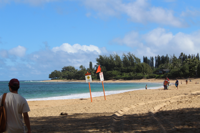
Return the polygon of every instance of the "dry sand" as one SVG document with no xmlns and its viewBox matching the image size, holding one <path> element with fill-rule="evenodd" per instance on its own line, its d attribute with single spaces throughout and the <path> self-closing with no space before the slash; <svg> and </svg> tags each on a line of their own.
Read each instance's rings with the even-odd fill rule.
<svg viewBox="0 0 200 133">
<path fill-rule="evenodd" d="M 37 101 L 28 101 L 31 110 L 29 114 L 31 121 L 32 132 L 55 132 L 59 133 L 72 132 L 146 132 L 150 133 L 161 132 L 200 132 L 200 83 L 199 85 L 200 79 L 194 79 L 186 85 L 186 81 L 180 79 L 178 89 L 173 85 L 169 86 L 169 90 L 163 90 L 163 88 L 152 90 L 140 90 L 111 95 L 106 96 L 106 100 L 102 97 L 94 97 L 91 103 L 90 98 L 84 99 L 59 100 Z M 163 80 L 149 79 L 142 79 L 144 80 L 112 81 L 114 80 L 104 82 L 163 82 Z M 175 83 L 175 80 L 170 80 L 171 83 Z M 67 113 L 67 115 L 59 115 L 62 113 Z M 56 83 L 61 81 L 52 81 Z"/>
</svg>

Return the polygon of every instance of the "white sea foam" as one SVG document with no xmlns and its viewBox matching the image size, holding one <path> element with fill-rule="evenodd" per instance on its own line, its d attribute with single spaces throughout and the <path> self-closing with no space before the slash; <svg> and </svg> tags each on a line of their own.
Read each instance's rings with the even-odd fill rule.
<svg viewBox="0 0 200 133">
<path fill-rule="evenodd" d="M 23 82 L 42 82 L 42 80 L 26 80 Z"/>
<path fill-rule="evenodd" d="M 71 99 L 75 99 L 86 98 L 90 98 L 90 94 L 89 92 L 87 93 L 77 94 L 62 96 L 51 97 L 41 98 L 27 99 L 27 101 L 34 101 L 49 100 L 58 100 Z M 122 90 L 112 91 L 105 91 L 105 94 L 108 95 L 117 94 L 131 91 L 140 90 L 144 90 L 144 88 L 139 88 L 137 89 Z M 92 92 L 92 97 L 95 97 L 104 96 L 103 91 L 101 92 Z M 148 87 L 148 89 L 156 89 L 164 87 L 162 86 L 158 87 Z"/>
</svg>

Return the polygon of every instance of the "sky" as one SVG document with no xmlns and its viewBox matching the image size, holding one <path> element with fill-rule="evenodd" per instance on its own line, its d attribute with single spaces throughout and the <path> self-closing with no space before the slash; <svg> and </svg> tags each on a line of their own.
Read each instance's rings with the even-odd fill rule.
<svg viewBox="0 0 200 133">
<path fill-rule="evenodd" d="M 49 79 L 49 74 L 55 70 L 61 71 L 64 66 L 74 66 L 77 70 L 81 64 L 88 69 L 90 60 L 95 66 L 98 55 L 105 55 L 107 56 L 117 54 L 121 56 L 130 52 L 142 60 L 143 56 L 147 57 L 167 54 L 170 56 L 174 55 L 179 56 L 181 52 L 188 54 L 197 54 L 200 50 L 200 0 L 0 0 L 0 81 L 10 80 L 12 78 L 17 78 L 20 80 L 44 80 Z"/>
</svg>

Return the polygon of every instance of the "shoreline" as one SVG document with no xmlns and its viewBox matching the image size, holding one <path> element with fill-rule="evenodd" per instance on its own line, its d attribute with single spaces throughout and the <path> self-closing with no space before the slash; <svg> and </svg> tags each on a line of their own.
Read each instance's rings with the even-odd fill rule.
<svg viewBox="0 0 200 133">
<path fill-rule="evenodd" d="M 77 100 L 82 99 L 86 99 L 90 98 L 89 94 L 90 96 L 89 92 L 88 93 L 75 94 L 63 96 L 45 97 L 47 98 L 35 98 L 27 99 L 27 101 L 42 101 L 57 100 L 64 100 L 77 99 Z M 111 95 L 119 94 L 133 91 L 145 90 L 145 88 L 139 88 L 135 89 L 121 90 L 119 90 L 105 91 L 106 95 L 106 96 Z M 103 95 L 102 91 L 98 92 L 92 92 L 92 96 L 93 98 L 98 97 L 102 97 Z M 161 89 L 161 86 L 157 87 L 149 87 L 148 90 L 157 89 Z M 77 95 L 85 95 L 81 97 L 77 97 Z M 87 94 L 87 97 L 86 95 Z M 74 97 L 76 98 L 73 98 Z"/>
<path fill-rule="evenodd" d="M 87 94 L 87 96 L 73 98 L 73 96 L 75 96 L 78 94 L 74 94 L 65 96 L 57 96 L 42 98 L 31 98 L 26 100 L 29 101 L 39 101 L 37 102 L 44 101 L 51 101 L 68 100 L 73 100 L 86 99 L 90 99 L 89 92 L 87 93 L 81 93 L 84 94 L 82 95 Z M 139 80 L 110 80 L 102 81 L 105 83 L 154 83 L 163 84 L 164 79 L 141 79 Z M 113 90 L 112 92 L 116 92 L 112 94 L 106 94 L 106 96 L 112 95 L 121 94 L 128 92 L 136 91 L 145 90 L 145 86 L 144 88 L 133 89 L 125 90 Z M 75 82 L 82 83 L 86 83 L 85 80 L 45 80 L 40 82 L 72 82 L 77 83 Z M 161 90 L 163 89 L 162 85 L 158 87 L 151 87 L 147 90 L 152 90 L 161 89 Z M 92 98 L 101 97 L 103 97 L 103 94 L 98 95 L 98 94 L 96 95 L 92 95 Z M 94 80 L 90 83 L 103 83 L 100 81 Z M 172 86 L 175 81 L 176 80 L 169 80 L 173 83 L 169 86 Z M 97 93 L 102 93 L 101 91 L 99 92 L 92 92 L 92 94 Z M 108 93 L 111 91 L 104 91 Z"/>
<path fill-rule="evenodd" d="M 87 93 L 75 94 L 63 96 L 57 96 L 42 98 L 31 98 L 26 100 L 29 101 L 46 101 L 59 100 L 63 100 L 78 99 L 76 100 L 83 99 L 88 99 L 90 98 L 89 94 L 90 95 L 88 91 Z M 162 84 L 163 82 L 163 80 L 161 79 L 141 79 L 139 80 L 107 80 L 102 82 L 106 83 L 155 83 Z M 141 90 L 145 90 L 145 86 L 144 88 L 131 89 L 123 90 L 115 90 L 109 91 L 105 90 L 106 96 L 108 95 L 112 95 L 124 93 L 128 92 Z M 40 82 L 50 82 L 54 83 L 58 82 L 63 83 L 81 83 L 86 83 L 85 80 L 45 80 Z M 97 97 L 101 97 L 103 96 L 102 91 L 98 91 L 100 92 L 92 92 L 92 96 L 93 98 Z M 162 89 L 162 85 L 161 85 L 157 87 L 147 87 L 150 89 Z M 97 80 L 94 80 L 90 83 L 102 83 L 101 81 Z M 82 95 L 82 97 L 77 97 L 77 95 Z M 109 93 L 112 92 L 111 94 Z M 96 94 L 99 93 L 101 94 Z M 75 95 L 75 99 L 74 97 Z M 88 96 L 85 96 L 86 95 Z"/>
<path fill-rule="evenodd" d="M 128 83 L 144 83 L 148 82 L 157 83 L 161 83 L 162 82 L 163 84 L 164 79 L 156 79 L 152 78 L 154 79 L 143 79 L 129 80 L 106 80 L 102 82 L 107 83 L 123 83 L 121 82 Z M 85 83 L 87 81 L 83 80 L 44 80 L 40 82 L 80 82 L 83 83 L 81 82 Z M 102 81 L 97 80 L 93 80 L 92 82 L 97 83 L 101 83 Z"/>
</svg>

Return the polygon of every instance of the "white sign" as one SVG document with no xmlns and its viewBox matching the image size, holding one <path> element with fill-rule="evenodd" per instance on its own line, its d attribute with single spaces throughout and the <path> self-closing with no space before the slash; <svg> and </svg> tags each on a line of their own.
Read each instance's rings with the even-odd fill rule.
<svg viewBox="0 0 200 133">
<path fill-rule="evenodd" d="M 86 82 L 92 82 L 92 78 L 91 75 L 87 75 L 85 76 Z"/>
<path fill-rule="evenodd" d="M 101 72 L 99 73 L 100 81 L 104 81 L 104 77 L 103 72 Z"/>
</svg>

